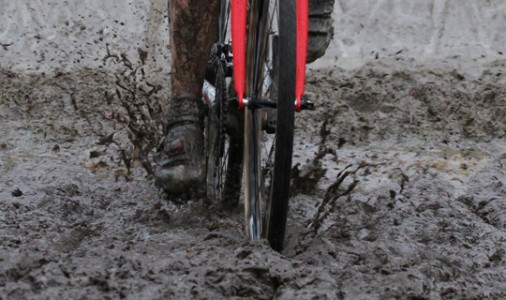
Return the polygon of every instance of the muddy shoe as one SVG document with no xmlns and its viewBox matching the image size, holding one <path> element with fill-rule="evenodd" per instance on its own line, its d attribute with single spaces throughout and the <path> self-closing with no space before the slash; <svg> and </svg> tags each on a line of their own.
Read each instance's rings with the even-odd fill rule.
<svg viewBox="0 0 506 300">
<path fill-rule="evenodd" d="M 173 195 L 189 195 L 197 197 L 201 197 L 205 196 L 205 167 L 203 153 L 203 132 L 197 124 L 185 123 L 174 125 L 168 129 L 168 134 L 161 146 L 161 152 L 157 161 L 157 167 L 155 173 L 155 178 L 157 186 L 163 188 L 166 193 Z"/>
<path fill-rule="evenodd" d="M 186 108 L 180 114 L 184 117 L 179 116 L 179 121 L 169 125 L 166 138 L 160 144 L 156 160 L 155 181 L 158 186 L 164 189 L 165 192 L 171 195 L 196 197 L 200 198 L 205 196 L 205 172 L 204 149 L 204 138 L 202 128 L 197 114 Z M 178 109 L 185 106 L 190 103 L 187 99 L 185 105 L 182 99 L 178 105 Z"/>
<path fill-rule="evenodd" d="M 333 21 L 331 16 L 334 6 L 334 0 L 309 0 L 309 26 L 308 39 L 307 62 L 310 63 L 323 56 L 333 37 Z"/>
</svg>

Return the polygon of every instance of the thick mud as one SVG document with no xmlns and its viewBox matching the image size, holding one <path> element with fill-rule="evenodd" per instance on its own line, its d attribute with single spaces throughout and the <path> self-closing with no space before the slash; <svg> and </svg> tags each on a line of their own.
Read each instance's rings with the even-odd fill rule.
<svg viewBox="0 0 506 300">
<path fill-rule="evenodd" d="M 506 86 L 505 61 L 497 61 L 481 67 L 483 72 L 462 72 L 447 66 L 413 66 L 377 61 L 354 71 L 332 69 L 313 71 L 308 80 L 308 90 L 318 109 L 298 115 L 293 187 L 286 249 L 281 254 L 270 250 L 265 241 L 249 242 L 244 237 L 240 212 L 230 213 L 208 208 L 201 200 L 175 205 L 157 191 L 149 175 L 149 162 L 143 159 L 155 150 L 163 113 L 160 107 L 168 93 L 159 83 L 148 84 L 111 74 L 87 70 L 66 74 L 28 76 L 2 70 L 0 77 L 0 299 L 54 298 L 69 299 L 206 299 L 237 298 L 272 299 L 506 299 Z"/>
</svg>

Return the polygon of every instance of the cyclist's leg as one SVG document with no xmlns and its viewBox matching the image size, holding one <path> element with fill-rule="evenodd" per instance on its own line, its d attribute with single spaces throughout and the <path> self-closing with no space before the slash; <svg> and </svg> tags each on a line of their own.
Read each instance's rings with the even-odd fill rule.
<svg viewBox="0 0 506 300">
<path fill-rule="evenodd" d="M 219 0 L 169 0 L 169 19 L 172 61 L 172 90 L 174 95 L 188 95 L 197 98 L 201 96 L 202 85 L 207 65 L 207 60 L 212 44 L 216 41 L 217 31 L 217 20 Z"/>
<path fill-rule="evenodd" d="M 171 50 L 172 74 L 171 80 L 172 90 L 172 96 L 168 104 L 168 118 L 167 135 L 163 143 L 155 174 L 156 183 L 170 193 L 180 194 L 187 193 L 191 190 L 201 195 L 203 191 L 197 191 L 196 185 L 201 185 L 204 190 L 203 182 L 205 177 L 203 151 L 203 117 L 201 95 L 202 85 L 207 66 L 207 59 L 212 43 L 216 40 L 218 0 L 169 0 L 169 19 Z"/>
</svg>

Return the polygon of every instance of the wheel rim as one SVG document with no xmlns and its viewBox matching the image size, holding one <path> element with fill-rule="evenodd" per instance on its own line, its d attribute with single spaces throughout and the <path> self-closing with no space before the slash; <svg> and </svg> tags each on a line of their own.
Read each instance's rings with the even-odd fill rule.
<svg viewBox="0 0 506 300">
<path fill-rule="evenodd" d="M 262 224 L 263 220 L 262 213 L 265 212 L 265 202 L 267 197 L 263 197 L 262 192 L 264 183 L 262 173 L 262 122 L 261 118 L 264 113 L 261 109 L 250 108 L 246 108 L 245 113 L 244 134 L 245 132 L 244 145 L 244 176 L 243 183 L 245 191 L 244 199 L 245 203 L 245 223 L 247 237 L 252 240 L 257 240 L 265 237 Z M 268 52 L 269 37 L 272 30 L 272 23 L 275 11 L 273 3 L 269 1 L 253 0 L 250 4 L 250 18 L 247 49 L 248 53 L 246 83 L 247 81 L 246 94 L 247 98 L 252 99 L 256 99 L 264 97 L 263 92 L 266 68 Z"/>
</svg>

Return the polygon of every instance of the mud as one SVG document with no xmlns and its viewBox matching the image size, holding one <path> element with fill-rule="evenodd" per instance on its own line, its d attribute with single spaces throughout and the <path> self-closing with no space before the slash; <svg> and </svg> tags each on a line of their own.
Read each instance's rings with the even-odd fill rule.
<svg viewBox="0 0 506 300">
<path fill-rule="evenodd" d="M 307 88 L 318 109 L 298 116 L 293 187 L 286 249 L 280 254 L 272 251 L 264 241 L 248 242 L 244 237 L 240 212 L 229 213 L 209 208 L 200 200 L 176 205 L 157 192 L 149 175 L 143 155 L 152 154 L 156 145 L 148 142 L 159 134 L 157 124 L 164 119 L 158 108 L 169 92 L 161 87 L 149 94 L 149 86 L 128 79 L 122 86 L 138 93 L 137 115 L 129 114 L 122 102 L 130 94 L 118 86 L 118 74 L 85 70 L 51 76 L 18 74 L 3 70 L 0 77 L 0 299 L 52 298 L 73 299 L 217 299 L 221 298 L 298 299 L 504 299 L 506 295 L 506 226 L 506 88 L 505 61 L 495 61 L 476 69 L 459 69 L 440 64 L 435 66 L 402 64 L 394 59 L 371 62 L 358 70 L 325 69 L 311 72 Z M 344 170 L 356 171 L 346 177 L 339 188 L 332 189 L 339 173 Z M 319 209 L 326 211 L 326 217 L 317 222 L 315 216 Z M 355 182 L 356 186 L 351 193 L 337 196 Z"/>
</svg>

